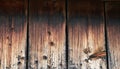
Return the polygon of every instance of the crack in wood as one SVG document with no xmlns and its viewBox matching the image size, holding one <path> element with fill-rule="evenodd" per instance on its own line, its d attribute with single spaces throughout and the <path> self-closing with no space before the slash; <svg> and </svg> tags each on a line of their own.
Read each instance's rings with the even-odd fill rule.
<svg viewBox="0 0 120 69">
<path fill-rule="evenodd" d="M 30 67 L 29 64 L 29 0 L 27 0 L 27 15 L 26 13 L 27 17 L 27 29 L 26 38 L 27 36 L 26 43 L 26 69 L 28 69 Z"/>
<path fill-rule="evenodd" d="M 66 15 L 65 13 L 66 21 L 65 33 L 66 35 L 66 49 L 65 47 L 66 51 L 66 69 L 68 69 L 69 65 L 68 67 L 69 63 L 69 44 L 68 46 L 69 42 L 68 39 L 69 41 L 68 36 L 69 38 L 68 31 L 68 0 L 65 0 L 65 11 Z"/>
<path fill-rule="evenodd" d="M 90 60 L 93 59 L 97 59 L 106 57 L 106 51 L 100 51 L 102 52 L 95 53 L 91 55 L 90 55 L 88 59 Z"/>
<path fill-rule="evenodd" d="M 107 69 L 111 69 L 109 67 L 109 53 L 108 40 L 107 32 L 107 28 L 106 25 L 107 27 L 106 22 L 107 24 L 106 17 L 106 12 L 107 14 L 106 9 L 106 2 L 104 2 L 104 25 L 105 23 L 104 27 L 105 35 L 104 33 L 105 39 L 105 43 L 106 55 L 106 60 L 107 64 L 106 62 L 107 66 Z"/>
</svg>

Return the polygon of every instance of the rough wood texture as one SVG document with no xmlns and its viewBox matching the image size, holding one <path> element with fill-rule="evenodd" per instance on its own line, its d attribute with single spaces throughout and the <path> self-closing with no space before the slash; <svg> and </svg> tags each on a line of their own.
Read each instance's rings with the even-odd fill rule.
<svg viewBox="0 0 120 69">
<path fill-rule="evenodd" d="M 120 53 L 119 55 L 120 47 L 120 2 L 107 2 L 106 5 L 106 19 L 107 23 L 106 24 L 107 28 L 107 32 L 108 44 L 108 51 L 109 59 L 108 57 L 109 61 L 109 69 L 120 69 Z"/>
<path fill-rule="evenodd" d="M 104 17 L 103 19 L 104 13 L 104 6 L 102 2 L 92 2 L 86 1 L 88 2 L 79 1 L 75 1 L 69 0 L 68 5 L 68 30 L 69 40 L 69 62 L 68 69 L 107 69 L 106 66 L 106 61 L 105 57 L 106 57 L 105 49 L 105 45 L 104 28 Z"/>
<path fill-rule="evenodd" d="M 120 0 L 103 0 L 101 1 L 112 2 L 116 2 L 120 1 Z"/>
<path fill-rule="evenodd" d="M 65 1 L 59 0 L 52 1 L 52 0 L 34 0 L 30 0 L 30 12 L 29 17 L 30 15 L 29 22 L 29 38 L 30 42 L 29 49 L 29 69 L 64 69 L 66 68 L 65 59 L 65 15 L 64 17 L 65 9 Z"/>
<path fill-rule="evenodd" d="M 13 0 L 0 0 L 0 69 L 25 69 L 26 67 L 26 58 L 25 54 L 26 44 L 26 23 L 25 8 L 26 8 L 25 3 L 26 3 L 25 1 Z"/>
</svg>

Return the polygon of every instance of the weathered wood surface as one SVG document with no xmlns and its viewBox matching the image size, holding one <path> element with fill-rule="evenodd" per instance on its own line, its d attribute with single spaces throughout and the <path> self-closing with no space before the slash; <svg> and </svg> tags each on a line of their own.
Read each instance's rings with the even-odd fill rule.
<svg viewBox="0 0 120 69">
<path fill-rule="evenodd" d="M 120 0 L 103 0 L 101 1 L 110 2 L 116 2 L 120 1 Z"/>
<path fill-rule="evenodd" d="M 26 18 L 25 11 L 26 7 L 25 0 L 24 1 L 16 0 L 0 0 L 0 69 L 26 69 L 26 56 L 25 52 L 26 46 Z"/>
<path fill-rule="evenodd" d="M 65 1 L 59 0 L 54 1 L 50 0 L 30 0 L 30 5 L 29 24 L 29 69 L 66 69 L 65 56 Z"/>
<path fill-rule="evenodd" d="M 69 0 L 68 5 L 68 29 L 69 51 L 69 62 L 68 69 L 107 69 L 106 66 L 106 61 L 105 57 L 106 57 L 105 47 L 104 24 L 104 6 L 103 2 L 92 2 L 86 1 L 88 2 L 79 1 L 75 1 Z"/>
<path fill-rule="evenodd" d="M 108 54 L 109 58 L 108 56 L 109 62 L 109 69 L 120 69 L 120 53 L 119 55 L 120 49 L 120 2 L 107 2 L 106 5 L 105 9 L 106 7 L 106 19 L 107 33 L 107 38 L 108 42 L 107 40 L 108 46 Z"/>
<path fill-rule="evenodd" d="M 99 2 L 95 1 L 84 1 L 72 0 L 68 0 L 67 5 L 68 3 L 68 7 L 66 7 L 65 0 L 12 0 L 0 0 L 0 69 L 103 69 L 108 69 L 106 63 L 106 52 L 105 47 L 106 45 L 107 53 L 109 69 L 119 69 L 120 63 L 120 57 L 119 53 L 120 47 L 119 48 L 120 42 L 120 0 L 99 0 Z M 66 19 L 66 13 L 67 14 L 68 14 L 67 18 L 67 22 Z M 68 64 L 68 68 L 67 67 L 67 62 Z M 105 6 L 104 8 L 104 4 L 105 2 Z M 105 16 L 104 18 L 104 14 L 105 12 Z M 67 13 L 66 12 L 67 9 Z"/>
</svg>

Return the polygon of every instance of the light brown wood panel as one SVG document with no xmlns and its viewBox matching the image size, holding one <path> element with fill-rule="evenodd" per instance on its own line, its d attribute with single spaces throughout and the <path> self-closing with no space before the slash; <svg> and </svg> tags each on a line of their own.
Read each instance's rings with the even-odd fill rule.
<svg viewBox="0 0 120 69">
<path fill-rule="evenodd" d="M 30 0 L 30 12 L 29 17 L 30 15 L 29 22 L 29 69 L 64 69 L 66 68 L 65 57 L 65 1 L 63 0 L 54 0 L 56 1 L 50 0 Z"/>
<path fill-rule="evenodd" d="M 26 29 L 27 31 L 26 26 L 26 13 L 25 15 L 26 7 L 26 1 L 24 0 L 25 1 L 15 0 L 0 0 L 0 69 L 26 69 L 26 54 L 25 56 L 26 50 Z"/>
<path fill-rule="evenodd" d="M 85 1 L 75 1 L 69 0 L 68 5 L 68 35 L 69 55 L 69 60 L 68 69 L 107 69 L 106 66 L 106 52 L 105 48 L 104 25 L 104 7 L 103 2 L 99 2 Z"/>
<path fill-rule="evenodd" d="M 120 47 L 120 2 L 106 2 L 106 19 L 107 33 L 107 38 L 108 42 L 107 40 L 108 44 L 108 54 L 109 58 L 108 56 L 109 64 L 109 69 L 120 69 L 120 53 L 119 55 Z"/>
</svg>

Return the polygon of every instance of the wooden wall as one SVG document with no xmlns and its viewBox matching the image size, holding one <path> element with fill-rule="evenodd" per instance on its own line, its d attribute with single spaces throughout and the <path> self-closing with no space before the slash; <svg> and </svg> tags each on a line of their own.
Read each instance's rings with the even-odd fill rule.
<svg viewBox="0 0 120 69">
<path fill-rule="evenodd" d="M 119 52 L 120 48 L 120 1 L 118 0 L 108 0 L 90 1 L 70 0 L 0 0 L 0 69 L 120 69 L 120 56 Z"/>
<path fill-rule="evenodd" d="M 27 35 L 26 37 L 27 31 L 27 17 L 26 13 L 27 7 L 27 2 L 24 0 L 23 1 L 19 0 L 15 1 L 16 0 L 0 0 L 0 69 L 25 69 L 26 67 L 26 49 L 27 45 L 26 43 Z"/>
</svg>

